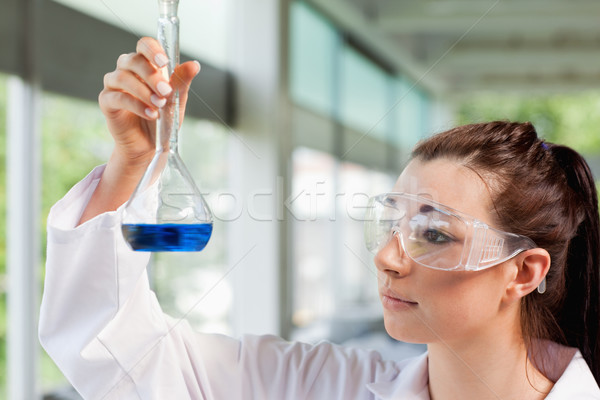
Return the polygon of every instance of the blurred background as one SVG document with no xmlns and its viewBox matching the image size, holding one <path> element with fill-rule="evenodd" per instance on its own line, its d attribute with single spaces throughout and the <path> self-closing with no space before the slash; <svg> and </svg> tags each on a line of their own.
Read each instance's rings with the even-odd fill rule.
<svg viewBox="0 0 600 400">
<path fill-rule="evenodd" d="M 311 342 L 323 339 L 380 350 L 387 359 L 419 354 L 424 348 L 395 342 L 384 334 L 372 258 L 363 246 L 361 212 L 368 196 L 390 190 L 416 141 L 457 124 L 499 119 L 531 121 L 546 140 L 567 144 L 582 152 L 600 177 L 600 1 L 590 0 L 180 0 L 182 59 L 198 59 L 203 67 L 192 88 L 181 140 L 181 155 L 205 194 L 216 220 L 213 238 L 203 253 L 154 255 L 149 268 L 150 279 L 166 313 L 189 320 L 196 329 L 238 336 L 244 333 L 270 333 Z M 133 51 L 140 36 L 155 36 L 158 10 L 156 0 L 0 0 L 0 294 L 0 399 L 75 399 L 79 397 L 37 343 L 37 325 L 44 273 L 46 220 L 50 207 L 94 167 L 106 161 L 113 145 L 96 102 L 104 74 L 113 70 L 119 54 Z"/>
</svg>

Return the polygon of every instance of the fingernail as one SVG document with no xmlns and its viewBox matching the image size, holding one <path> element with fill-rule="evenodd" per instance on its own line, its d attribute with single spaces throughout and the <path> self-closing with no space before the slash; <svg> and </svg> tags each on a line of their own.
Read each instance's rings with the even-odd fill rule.
<svg viewBox="0 0 600 400">
<path fill-rule="evenodd" d="M 165 96 L 169 95 L 172 91 L 172 89 L 170 85 L 163 81 L 162 81 L 157 84 L 157 89 L 161 95 Z"/>
<path fill-rule="evenodd" d="M 198 67 L 196 74 L 196 75 L 200 72 L 201 68 L 201 64 L 197 61 L 194 61 L 194 62 Z"/>
<path fill-rule="evenodd" d="M 158 112 L 149 108 L 146 108 L 145 111 L 146 115 L 151 118 L 153 118 L 153 119 L 158 117 Z"/>
<path fill-rule="evenodd" d="M 155 55 L 154 59 L 157 66 L 162 68 L 163 67 L 168 64 L 169 60 L 168 59 L 164 54 L 160 53 L 159 53 Z"/>
<path fill-rule="evenodd" d="M 156 106 L 159 108 L 161 108 L 165 105 L 167 100 L 165 98 L 161 98 L 154 94 L 152 94 L 151 97 L 151 102 Z"/>
</svg>

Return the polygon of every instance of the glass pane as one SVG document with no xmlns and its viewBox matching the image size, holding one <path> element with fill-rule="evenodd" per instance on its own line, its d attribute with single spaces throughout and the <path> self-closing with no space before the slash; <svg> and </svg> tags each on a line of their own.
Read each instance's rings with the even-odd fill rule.
<svg viewBox="0 0 600 400">
<path fill-rule="evenodd" d="M 296 148 L 293 153 L 292 199 L 294 198 L 290 208 L 294 218 L 292 224 L 293 252 L 293 279 L 294 283 L 293 294 L 293 322 L 296 327 L 311 328 L 319 321 L 331 315 L 335 307 L 334 276 L 331 266 L 334 261 L 334 240 L 335 198 L 331 196 L 334 192 L 336 161 L 331 155 L 306 148 Z"/>
<path fill-rule="evenodd" d="M 339 263 L 343 268 L 339 275 L 342 279 L 342 289 L 338 296 L 340 300 L 338 307 L 342 309 L 350 307 L 375 310 L 376 314 L 367 317 L 373 319 L 382 315 L 377 289 L 376 271 L 372 260 L 374 256 L 365 248 L 363 216 L 370 196 L 391 190 L 397 177 L 369 169 L 357 164 L 346 162 L 340 165 L 339 174 L 339 187 L 344 196 L 338 197 L 338 210 L 343 213 L 338 214 L 337 226 L 342 242 L 338 249 Z"/>
<path fill-rule="evenodd" d="M 389 123 L 387 113 L 390 108 L 388 89 L 388 75 L 380 68 L 355 50 L 345 46 L 342 52 L 341 71 L 341 91 L 340 95 L 341 113 L 341 118 L 344 124 L 383 140 L 387 140 L 387 135 Z"/>
<path fill-rule="evenodd" d="M 332 25 L 305 4 L 300 2 L 294 2 L 291 7 L 290 27 L 290 87 L 292 99 L 297 103 L 318 112 L 330 115 L 333 109 L 334 65 L 334 60 L 336 56 L 336 48 L 337 34 Z"/>
<path fill-rule="evenodd" d="M 397 78 L 395 84 L 395 92 L 396 98 L 394 111 L 396 115 L 396 128 L 392 136 L 392 143 L 405 150 L 411 150 L 418 140 L 430 133 L 429 112 L 429 100 L 424 92 L 406 78 Z"/>
<path fill-rule="evenodd" d="M 332 155 L 305 148 L 296 148 L 293 154 L 293 197 L 298 198 L 293 204 L 293 243 L 294 287 L 293 322 L 296 329 L 294 336 L 301 340 L 318 340 L 324 338 L 337 342 L 344 342 L 380 323 L 382 314 L 378 296 L 375 270 L 370 253 L 365 248 L 363 237 L 363 221 L 364 209 L 370 195 L 390 190 L 396 178 L 352 163 L 339 163 Z"/>
<path fill-rule="evenodd" d="M 419 93 L 420 102 L 421 118 L 421 138 L 427 137 L 427 136 L 431 135 L 432 131 L 431 100 L 429 96 L 424 91 L 420 90 Z"/>
</svg>

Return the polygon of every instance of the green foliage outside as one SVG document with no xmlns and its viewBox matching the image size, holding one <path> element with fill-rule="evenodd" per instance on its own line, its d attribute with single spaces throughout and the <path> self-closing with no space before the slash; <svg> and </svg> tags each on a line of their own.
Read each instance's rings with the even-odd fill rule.
<svg viewBox="0 0 600 400">
<path fill-rule="evenodd" d="M 596 187 L 600 192 L 600 135 L 600 92 L 589 92 L 580 94 L 564 95 L 557 95 L 545 97 L 501 96 L 488 95 L 476 96 L 462 102 L 458 107 L 457 118 L 459 124 L 463 124 L 495 120 L 530 121 L 535 127 L 539 136 L 550 142 L 563 144 L 573 148 L 582 154 L 592 166 L 596 181 Z"/>
<path fill-rule="evenodd" d="M 595 92 L 581 94 L 565 95 L 558 95 L 547 97 L 535 97 L 484 95 L 473 97 L 459 104 L 457 118 L 459 124 L 497 120 L 529 121 L 535 126 L 539 135 L 548 141 L 564 144 L 571 147 L 585 155 L 595 155 L 600 153 L 600 102 L 600 93 Z"/>
</svg>

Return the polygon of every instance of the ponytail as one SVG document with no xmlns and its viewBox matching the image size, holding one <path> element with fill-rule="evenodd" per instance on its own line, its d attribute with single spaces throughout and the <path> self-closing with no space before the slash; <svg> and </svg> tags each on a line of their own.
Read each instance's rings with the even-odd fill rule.
<svg viewBox="0 0 600 400">
<path fill-rule="evenodd" d="M 580 222 L 576 234 L 569 242 L 565 270 L 566 291 L 564 303 L 558 316 L 558 321 L 568 345 L 580 349 L 597 382 L 600 381 L 600 282 L 599 275 L 600 245 L 598 199 L 594 180 L 588 165 L 578 153 L 565 146 L 551 145 L 550 151 L 565 174 L 568 186 L 572 189 L 573 202 L 573 211 Z"/>
</svg>

